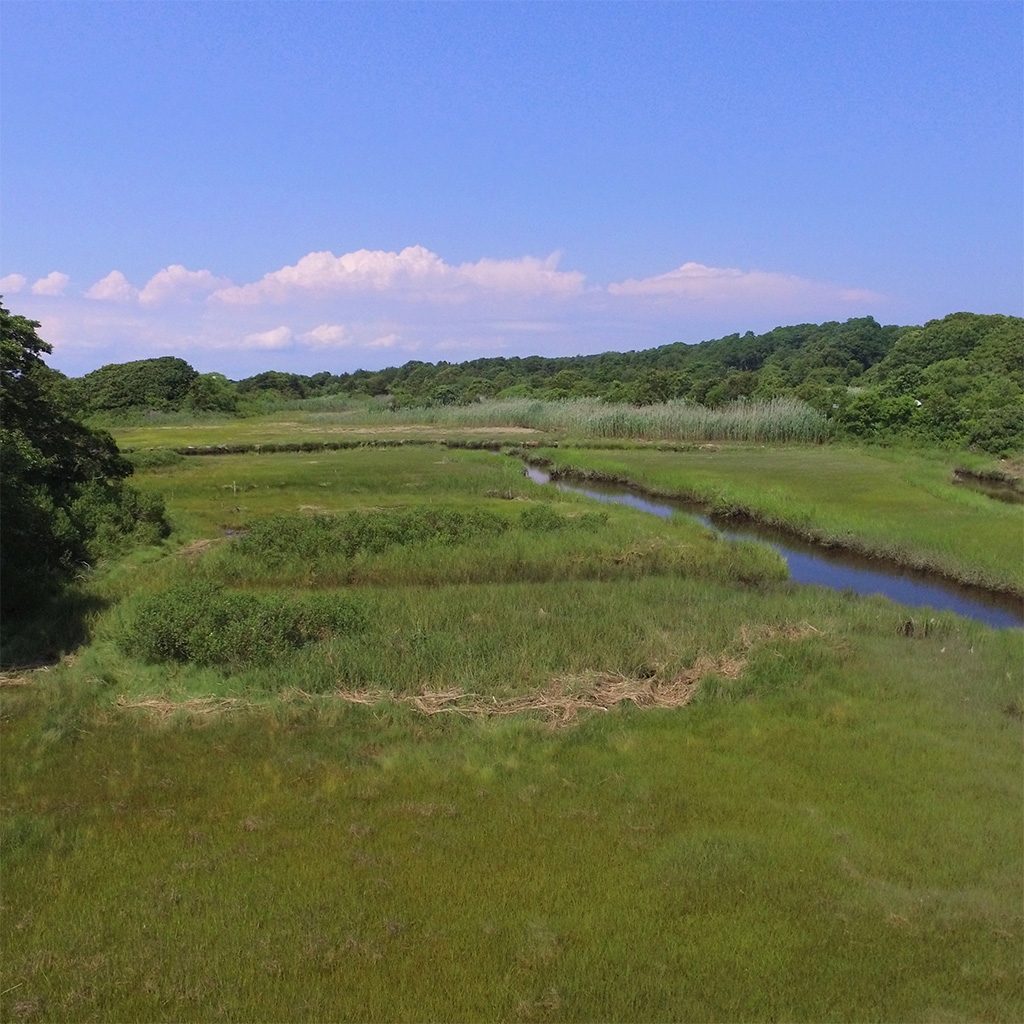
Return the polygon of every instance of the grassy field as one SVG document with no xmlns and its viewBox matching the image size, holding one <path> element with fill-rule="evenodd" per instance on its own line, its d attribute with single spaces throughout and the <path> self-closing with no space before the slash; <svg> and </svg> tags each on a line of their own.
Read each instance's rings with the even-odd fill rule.
<svg viewBox="0 0 1024 1024">
<path fill-rule="evenodd" d="M 652 493 L 698 499 L 720 514 L 749 516 L 788 529 L 808 539 L 877 554 L 902 564 L 939 571 L 953 578 L 1024 594 L 1024 507 L 1004 504 L 951 482 L 954 459 L 948 456 L 879 449 L 858 449 L 840 446 L 774 446 L 732 445 L 680 453 L 643 450 L 604 452 L 597 450 L 548 449 L 536 454 L 551 459 L 556 470 L 572 475 L 591 476 L 632 483 Z"/>
<path fill-rule="evenodd" d="M 298 434 L 305 440 L 334 441 L 345 438 L 473 437 L 510 438 L 516 435 L 580 438 L 675 441 L 713 440 L 786 442 L 823 440 L 831 434 L 826 418 L 803 403 L 788 399 L 741 403 L 717 409 L 675 402 L 639 407 L 585 399 L 553 401 L 511 399 L 429 408 L 392 409 L 377 400 L 338 396 L 287 403 L 270 414 L 242 419 L 207 417 L 197 421 L 181 413 L 153 414 L 143 423 L 113 428 L 123 446 L 140 447 L 228 444 L 269 444 L 295 440 Z"/>
<path fill-rule="evenodd" d="M 165 493 L 177 530 L 169 542 L 96 569 L 88 583 L 90 644 L 52 669 L 6 676 L 0 695 L 3 872 L 0 1018 L 13 1021 L 402 1020 L 562 1021 L 623 1020 L 1020 1020 L 1024 1014 L 1022 633 L 792 584 L 771 550 L 718 540 L 692 521 L 666 521 L 529 484 L 515 458 L 419 445 L 319 453 L 152 459 L 135 483 Z M 964 502 L 930 461 L 803 447 L 689 453 L 549 451 L 551 457 L 674 491 L 703 472 L 732 501 L 759 458 L 773 501 L 812 504 L 807 477 L 831 467 L 813 507 L 847 494 L 849 523 L 895 522 L 878 465 L 957 516 L 976 516 L 965 562 L 986 567 L 1006 528 L 1001 505 Z"/>
</svg>

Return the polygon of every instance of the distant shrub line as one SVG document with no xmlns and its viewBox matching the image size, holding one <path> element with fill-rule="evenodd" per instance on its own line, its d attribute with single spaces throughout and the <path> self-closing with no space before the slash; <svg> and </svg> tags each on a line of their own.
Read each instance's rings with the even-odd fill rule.
<svg viewBox="0 0 1024 1024">
<path fill-rule="evenodd" d="M 218 374 L 200 374 L 180 357 L 163 357 L 105 366 L 78 380 L 64 380 L 60 387 L 98 427 L 144 422 L 243 417 L 297 409 L 324 414 L 422 422 L 425 412 L 437 423 L 479 422 L 481 407 L 503 402 L 522 426 L 534 426 L 538 409 L 579 406 L 581 414 L 540 413 L 556 429 L 567 428 L 593 437 L 648 436 L 760 441 L 817 440 L 830 436 L 887 444 L 904 442 L 965 448 L 1003 454 L 1024 450 L 1024 319 L 959 312 L 920 326 L 879 325 L 872 317 L 777 328 L 762 335 L 738 334 L 697 344 L 673 343 L 646 350 L 567 357 L 482 358 L 456 364 L 410 361 L 402 366 L 336 375 L 326 371 L 309 376 L 270 370 L 235 383 Z M 776 402 L 817 414 L 763 418 L 760 411 Z M 686 408 L 690 420 L 683 422 L 645 410 Z M 759 410 L 745 423 L 744 410 Z"/>
</svg>

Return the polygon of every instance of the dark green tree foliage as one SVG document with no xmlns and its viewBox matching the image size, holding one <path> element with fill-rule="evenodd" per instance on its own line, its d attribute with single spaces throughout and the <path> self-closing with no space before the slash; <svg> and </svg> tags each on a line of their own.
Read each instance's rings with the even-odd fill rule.
<svg viewBox="0 0 1024 1024">
<path fill-rule="evenodd" d="M 195 411 L 206 412 L 235 413 L 239 404 L 235 385 L 220 373 L 209 373 L 195 376 L 184 396 L 184 406 Z"/>
<path fill-rule="evenodd" d="M 118 364 L 108 364 L 86 375 L 81 381 L 87 398 L 89 411 L 115 411 L 141 408 L 159 410 L 175 410 L 181 408 L 199 374 L 189 363 L 177 357 L 166 356 Z"/>
<path fill-rule="evenodd" d="M 233 384 L 217 374 L 199 375 L 185 362 L 168 358 L 105 367 L 83 379 L 88 411 L 150 408 L 229 413 L 257 411 L 275 403 L 342 394 L 383 398 L 393 408 L 465 404 L 488 398 L 532 398 L 551 400 L 596 397 L 608 402 L 642 405 L 678 400 L 715 407 L 738 401 L 795 396 L 832 419 L 837 435 L 886 443 L 911 439 L 924 443 L 973 447 L 996 453 L 1024 449 L 1021 380 L 1024 375 L 1024 322 L 1017 318 L 958 313 L 919 327 L 881 326 L 872 317 L 779 327 L 758 336 L 750 331 L 692 345 L 675 343 L 646 350 L 568 357 L 482 358 L 460 363 L 411 361 L 399 367 L 334 375 L 326 371 L 309 376 L 270 370 Z"/>
<path fill-rule="evenodd" d="M 67 581 L 79 563 L 87 562 L 118 539 L 143 529 L 151 535 L 167 532 L 161 501 L 146 498 L 122 482 L 132 471 L 109 434 L 89 429 L 79 422 L 68 402 L 67 379 L 44 363 L 40 355 L 52 351 L 36 334 L 37 322 L 12 314 L 0 304 L 0 596 L 3 614 L 17 616 L 33 611 Z"/>
<path fill-rule="evenodd" d="M 1004 316 L 957 313 L 918 327 L 904 328 L 889 353 L 862 380 L 865 387 L 854 396 L 842 417 L 851 435 L 870 438 L 911 435 L 929 442 L 974 447 L 997 454 L 1024 450 L 1024 319 Z M 877 409 L 877 415 L 868 414 L 868 409 Z"/>
<path fill-rule="evenodd" d="M 675 399 L 718 405 L 746 397 L 766 398 L 793 393 L 798 386 L 808 384 L 809 400 L 823 409 L 832 407 L 832 387 L 844 387 L 885 355 L 902 329 L 882 326 L 868 317 L 846 321 L 781 327 L 763 335 L 737 334 L 695 345 L 676 343 L 649 350 L 570 357 L 483 358 L 453 365 L 443 361 L 433 365 L 417 361 L 375 372 L 361 371 L 332 378 L 321 394 L 338 392 L 388 397 L 396 407 L 474 402 L 482 397 L 533 397 L 544 399 L 591 397 L 643 405 Z M 269 385 L 271 375 L 264 374 L 240 383 L 239 388 L 256 389 Z"/>
</svg>

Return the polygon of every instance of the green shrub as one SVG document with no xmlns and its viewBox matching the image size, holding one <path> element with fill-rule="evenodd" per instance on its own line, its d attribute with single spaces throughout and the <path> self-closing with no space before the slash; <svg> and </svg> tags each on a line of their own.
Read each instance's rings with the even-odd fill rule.
<svg viewBox="0 0 1024 1024">
<path fill-rule="evenodd" d="M 343 515 L 325 515 L 279 514 L 252 524 L 247 533 L 235 543 L 239 556 L 253 556 L 265 564 L 274 565 L 296 558 L 317 559 L 328 553 L 340 553 L 350 558 L 361 552 L 379 553 L 394 546 L 428 543 L 457 544 L 479 536 L 495 536 L 509 530 L 509 521 L 501 516 L 483 509 L 464 511 L 448 507 L 421 507 L 417 508 L 349 512 Z"/>
<path fill-rule="evenodd" d="M 586 532 L 596 532 L 607 524 L 609 519 L 607 511 L 601 510 L 585 512 L 575 519 L 575 524 L 581 529 Z"/>
<path fill-rule="evenodd" d="M 185 461 L 185 456 L 170 448 L 154 448 L 124 453 L 124 458 L 137 470 L 161 469 L 179 465 Z"/>
<path fill-rule="evenodd" d="M 524 508 L 520 517 L 522 527 L 527 530 L 545 532 L 561 529 L 568 524 L 568 519 L 549 504 L 535 503 Z"/>
<path fill-rule="evenodd" d="M 88 552 L 91 558 L 111 555 L 120 552 L 133 543 L 155 543 L 170 534 L 163 497 L 157 493 L 144 493 L 122 481 L 95 480 L 85 485 L 69 510 L 70 516 L 81 534 L 89 537 Z"/>
<path fill-rule="evenodd" d="M 195 579 L 164 592 L 143 598 L 118 637 L 119 646 L 127 653 L 148 662 L 174 661 L 239 669 L 252 665 L 268 664 L 308 644 L 359 630 L 366 622 L 360 605 L 350 598 L 333 595 L 313 595 L 298 599 L 277 595 L 261 595 L 229 590 L 212 581 Z"/>
</svg>

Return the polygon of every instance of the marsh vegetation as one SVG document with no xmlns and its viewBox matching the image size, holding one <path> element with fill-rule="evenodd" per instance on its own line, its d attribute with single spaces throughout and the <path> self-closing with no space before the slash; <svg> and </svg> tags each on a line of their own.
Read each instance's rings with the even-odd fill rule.
<svg viewBox="0 0 1024 1024">
<path fill-rule="evenodd" d="M 3 691 L 4 1019 L 472 1019 L 476 1020 L 1017 1018 L 1021 1010 L 1021 633 L 788 582 L 780 558 L 762 545 L 726 542 L 684 517 L 663 520 L 530 484 L 518 459 L 467 448 L 415 445 L 190 459 L 152 451 L 135 461 L 140 494 L 163 494 L 175 531 L 170 539 L 98 565 L 84 585 L 94 600 L 88 647 L 49 670 L 7 675 Z M 874 544 L 889 543 L 1017 585 L 1006 535 L 1022 510 L 953 488 L 929 459 L 811 447 L 726 447 L 672 451 L 556 447 L 542 453 L 556 464 L 626 476 L 651 488 L 746 502 Z M 970 530 L 970 544 L 954 556 L 920 515 L 896 537 L 882 482 Z"/>
<path fill-rule="evenodd" d="M 4 435 L 5 494 L 30 523 L 68 524 L 47 592 L 5 633 L 0 694 L 3 890 L 1 1017 L 6 1020 L 768 1020 L 1020 1019 L 1024 805 L 1021 781 L 1023 699 L 1021 631 L 793 582 L 772 548 L 725 537 L 682 515 L 663 519 L 531 483 L 522 475 L 524 454 L 558 473 L 631 483 L 648 493 L 698 498 L 719 515 L 752 517 L 816 541 L 875 554 L 1020 596 L 1022 509 L 954 485 L 954 470 L 1001 474 L 990 455 L 819 445 L 824 416 L 791 397 L 702 410 L 669 400 L 644 406 L 529 397 L 409 410 L 368 396 L 326 395 L 247 417 L 217 405 L 226 389 L 173 360 L 135 368 L 139 388 L 160 370 L 185 405 L 116 428 L 117 441 L 74 424 L 64 384 L 36 362 L 4 378 L 5 388 L 34 387 L 20 434 Z M 92 461 L 65 491 L 46 491 L 47 409 Z M 17 551 L 26 579 L 36 551 L 24 544 Z M 48 655 L 46 668 L 26 665 L 28 650 Z M 108 401 L 122 401 L 107 373 Z"/>
</svg>

